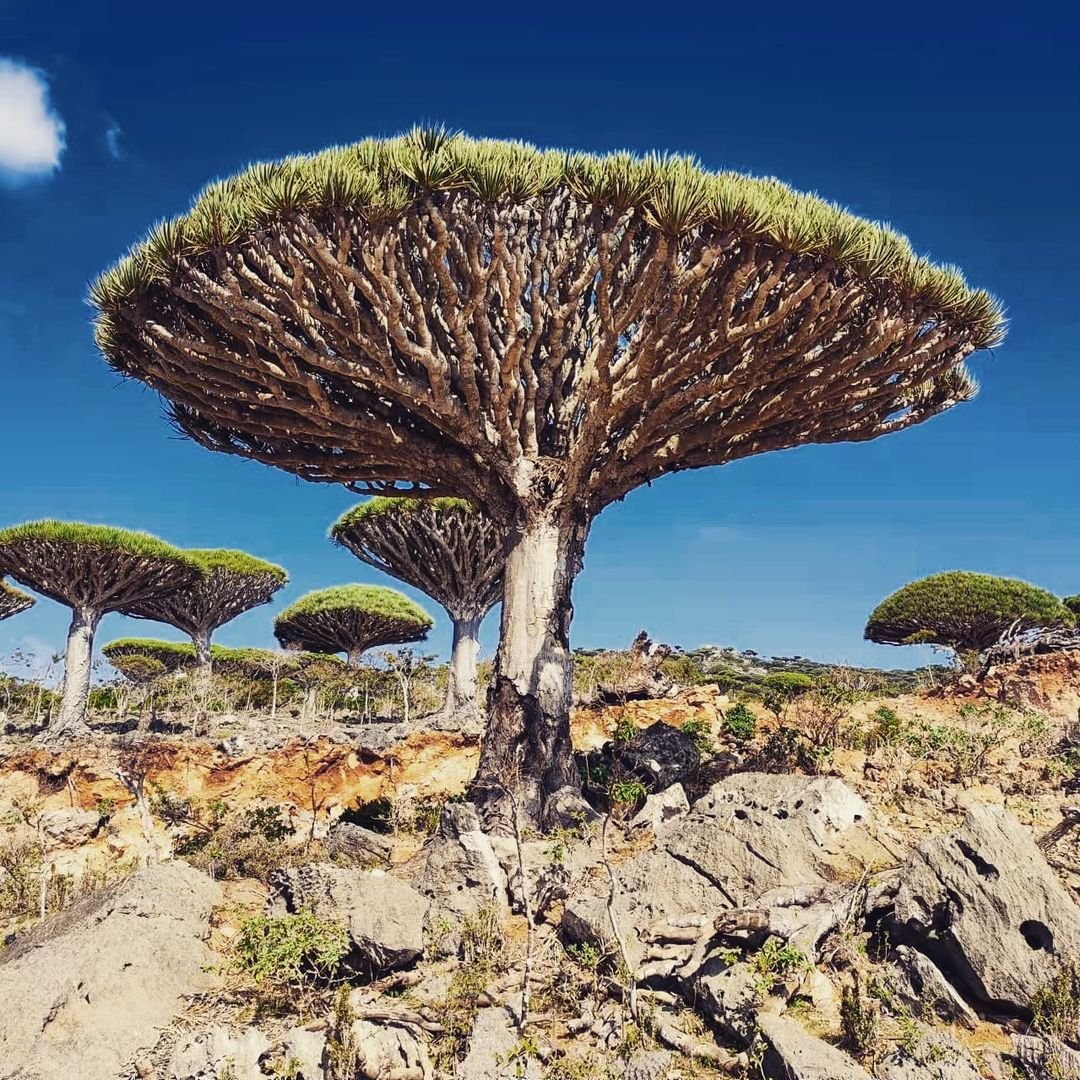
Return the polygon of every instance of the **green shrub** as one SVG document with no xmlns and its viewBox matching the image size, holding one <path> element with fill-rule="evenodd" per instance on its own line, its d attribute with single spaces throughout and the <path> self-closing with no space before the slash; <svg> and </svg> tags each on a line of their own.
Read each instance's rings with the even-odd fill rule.
<svg viewBox="0 0 1080 1080">
<path fill-rule="evenodd" d="M 1033 993 L 1031 1002 L 1034 1027 L 1041 1032 L 1071 1043 L 1075 1041 L 1080 1030 L 1080 960 L 1070 960 L 1062 965 L 1055 976 Z"/>
<path fill-rule="evenodd" d="M 622 809 L 630 809 L 644 801 L 648 794 L 647 789 L 638 779 L 620 779 L 612 782 L 609 788 L 609 797 L 613 806 Z"/>
<path fill-rule="evenodd" d="M 230 970 L 248 977 L 258 986 L 267 986 L 287 992 L 292 992 L 306 985 L 332 982 L 338 975 L 342 961 L 349 949 L 349 939 L 345 929 L 335 922 L 319 918 L 308 910 L 296 914 L 272 917 L 258 916 L 247 920 L 241 927 L 230 958 Z"/>
<path fill-rule="evenodd" d="M 815 684 L 813 678 L 806 674 L 799 672 L 780 671 L 767 674 L 763 681 L 764 686 L 788 697 L 793 698 L 811 689 Z"/>
<path fill-rule="evenodd" d="M 752 741 L 756 733 L 756 718 L 751 710 L 744 704 L 740 702 L 732 706 L 724 715 L 724 731 L 737 742 L 746 743 Z"/>
<path fill-rule="evenodd" d="M 933 644 L 952 650 L 962 662 L 970 666 L 976 655 L 994 644 L 1008 631 L 1075 625 L 1075 616 L 1059 599 L 1049 592 L 1019 580 L 969 572 L 955 571 L 930 576 L 908 584 L 882 601 L 870 616 L 864 634 L 866 639 L 884 644 Z"/>
<path fill-rule="evenodd" d="M 683 733 L 692 737 L 699 754 L 702 759 L 706 758 L 714 754 L 716 749 L 715 744 L 711 736 L 710 727 L 704 719 L 692 719 L 685 722 L 681 729 Z"/>
</svg>

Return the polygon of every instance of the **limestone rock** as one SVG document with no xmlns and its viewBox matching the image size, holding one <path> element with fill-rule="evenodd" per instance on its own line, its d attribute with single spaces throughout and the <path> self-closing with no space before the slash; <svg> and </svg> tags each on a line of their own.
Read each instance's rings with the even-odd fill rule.
<svg viewBox="0 0 1080 1080">
<path fill-rule="evenodd" d="M 753 1042 L 757 1029 L 757 1016 L 762 1004 L 755 975 L 748 963 L 740 962 L 725 968 L 715 960 L 707 959 L 693 980 L 693 997 L 695 1008 L 713 1020 L 722 1032 L 743 1047 L 747 1047 Z"/>
<path fill-rule="evenodd" d="M 235 1032 L 223 1026 L 216 1026 L 190 1035 L 176 1046 L 170 1059 L 167 1074 L 169 1080 L 217 1080 L 225 1074 L 232 1080 L 265 1080 L 259 1064 L 260 1060 L 270 1049 L 270 1043 L 266 1036 L 256 1028 L 251 1027 Z"/>
<path fill-rule="evenodd" d="M 765 1014 L 759 1019 L 759 1030 L 766 1043 L 766 1050 L 762 1066 L 764 1076 L 770 1080 L 870 1080 L 869 1074 L 856 1062 L 838 1049 L 811 1035 L 795 1021 L 787 1017 Z"/>
<path fill-rule="evenodd" d="M 0 1059 L 6 1075 L 47 1078 L 70 1076 L 75 1062 L 80 1080 L 114 1080 L 138 1052 L 155 1044 L 160 1030 L 181 1010 L 183 996 L 210 988 L 215 978 L 206 971 L 214 958 L 205 944 L 211 907 L 220 900 L 220 887 L 204 874 L 182 862 L 169 862 L 140 871 L 114 890 L 90 898 L 21 936 L 0 955 L 0 1001 L 15 1005 L 0 1011 Z"/>
<path fill-rule="evenodd" d="M 327 853 L 334 858 L 351 866 L 362 868 L 387 864 L 390 860 L 393 848 L 393 840 L 388 836 L 360 826 L 346 822 L 340 822 L 333 826 L 328 835 L 326 845 Z"/>
<path fill-rule="evenodd" d="M 40 816 L 40 826 L 46 837 L 54 844 L 66 847 L 78 847 L 90 841 L 98 832 L 102 823 L 101 815 L 92 811 L 71 807 L 44 811 Z"/>
<path fill-rule="evenodd" d="M 896 946 L 894 954 L 897 966 L 897 978 L 893 980 L 895 988 L 908 1005 L 923 1013 L 933 1011 L 941 1020 L 957 1022 L 973 1031 L 978 1023 L 978 1016 L 956 991 L 930 959 L 915 949 L 904 945 Z"/>
<path fill-rule="evenodd" d="M 291 1065 L 294 1073 L 286 1073 L 293 1080 L 323 1080 L 326 1055 L 326 1037 L 322 1032 L 303 1028 L 293 1028 L 286 1033 L 281 1042 L 281 1053 L 287 1070 Z"/>
<path fill-rule="evenodd" d="M 649 795 L 641 809 L 630 822 L 630 829 L 650 827 L 655 831 L 672 819 L 681 816 L 689 810 L 689 803 L 684 789 L 681 784 L 674 784 L 665 790 Z"/>
<path fill-rule="evenodd" d="M 410 867 L 416 889 L 431 901 L 427 921 L 428 940 L 439 953 L 450 954 L 457 952 L 462 919 L 493 903 L 503 919 L 509 915 L 507 879 L 490 839 L 482 830 L 475 808 L 467 803 L 449 803 L 444 806 L 437 834 L 427 842 Z"/>
<path fill-rule="evenodd" d="M 668 1074 L 675 1056 L 669 1051 L 664 1050 L 640 1051 L 632 1054 L 626 1064 L 622 1076 L 622 1080 L 663 1080 Z"/>
<path fill-rule="evenodd" d="M 324 864 L 310 864 L 302 867 L 276 871 L 271 883 L 276 893 L 270 904 L 271 913 L 286 914 L 308 909 L 319 916 L 340 921 L 349 935 L 353 951 L 344 962 L 355 970 L 368 974 L 406 966 L 416 960 L 423 950 L 423 927 L 428 908 L 428 901 L 411 887 L 380 870 L 360 870 Z"/>
<path fill-rule="evenodd" d="M 660 792 L 687 778 L 700 764 L 700 751 L 694 738 L 680 729 L 658 720 L 647 728 L 638 731 L 627 744 L 613 746 L 611 752 L 613 760 L 622 773 L 637 778 L 649 792 Z"/>
<path fill-rule="evenodd" d="M 385 1080 L 391 1076 L 402 1080 L 419 1080 L 432 1074 L 431 1066 L 424 1044 L 405 1028 L 390 1025 L 384 1026 L 364 1020 L 355 1020 L 349 1030 L 349 1048 L 355 1060 L 355 1080 Z"/>
<path fill-rule="evenodd" d="M 530 1057 L 510 1058 L 519 1041 L 519 1036 L 510 1013 L 504 1008 L 483 1008 L 477 1013 L 466 1057 L 461 1063 L 457 1075 L 460 1080 L 540 1080 L 541 1072 L 539 1061 Z"/>
<path fill-rule="evenodd" d="M 911 853 L 901 873 L 895 901 L 894 918 L 898 935 L 920 946 L 953 981 L 976 1000 L 1020 1012 L 1028 1009 L 1033 992 L 1053 977 L 1063 959 L 1080 955 L 1080 910 L 1057 879 L 1030 834 L 1010 814 L 997 806 L 973 806 L 958 831 L 930 838 Z"/>
<path fill-rule="evenodd" d="M 925 1029 L 918 1041 L 910 1051 L 894 1048 L 885 1059 L 880 1062 L 876 1072 L 877 1080 L 981 1080 L 982 1075 L 968 1052 L 945 1031 Z"/>
</svg>

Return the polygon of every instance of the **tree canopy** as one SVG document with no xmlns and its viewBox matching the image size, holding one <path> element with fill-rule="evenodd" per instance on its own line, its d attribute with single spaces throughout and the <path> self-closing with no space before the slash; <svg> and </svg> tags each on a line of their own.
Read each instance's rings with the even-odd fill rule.
<svg viewBox="0 0 1080 1080">
<path fill-rule="evenodd" d="M 0 565 L 8 574 L 47 597 L 68 606 L 89 606 L 103 613 L 115 609 L 121 604 L 181 588 L 200 579 L 206 573 L 196 560 L 178 548 L 144 532 L 84 523 L 42 520 L 0 529 Z"/>
<path fill-rule="evenodd" d="M 35 601 L 31 596 L 9 585 L 0 578 L 0 620 L 11 617 L 27 610 L 34 605 Z"/>
<path fill-rule="evenodd" d="M 505 541 L 503 532 L 465 500 L 450 498 L 423 499 L 375 497 L 344 513 L 330 528 L 331 538 L 364 562 L 424 592 L 446 609 L 452 618 L 484 616 L 501 597 Z"/>
<path fill-rule="evenodd" d="M 308 652 L 346 653 L 351 663 L 356 663 L 363 652 L 377 645 L 403 643 L 422 640 L 433 624 L 431 617 L 417 604 L 396 590 L 379 586 L 349 584 L 310 592 L 282 611 L 275 620 L 274 631 L 279 642 L 287 648 L 298 648 Z"/>
<path fill-rule="evenodd" d="M 870 616 L 864 635 L 867 640 L 890 645 L 935 644 L 963 653 L 978 653 L 993 645 L 1008 631 L 1073 625 L 1074 616 L 1052 593 L 1020 580 L 964 571 L 953 571 L 933 575 L 908 584 L 882 601 Z"/>
<path fill-rule="evenodd" d="M 161 225 L 93 285 L 99 347 L 117 371 L 143 379 L 167 397 L 179 428 L 211 448 L 243 454 L 312 479 L 356 483 L 375 495 L 405 487 L 480 501 L 492 513 L 521 501 L 518 460 L 587 456 L 589 476 L 566 476 L 591 513 L 656 475 L 806 442 L 869 438 L 916 422 L 972 395 L 975 385 L 960 365 L 967 354 L 1000 341 L 1005 320 L 995 299 L 967 286 L 960 272 L 917 256 L 904 236 L 776 181 L 705 170 L 689 157 L 617 154 L 602 157 L 421 130 L 258 166 L 209 186 L 184 216 Z"/>
<path fill-rule="evenodd" d="M 1080 595 L 1073 595 L 1062 598 L 1062 603 L 1075 615 L 1080 615 Z"/>
<path fill-rule="evenodd" d="M 204 574 L 190 585 L 159 596 L 148 597 L 125 608 L 124 613 L 130 616 L 158 621 L 177 627 L 192 636 L 204 664 L 210 660 L 210 635 L 215 629 L 253 607 L 266 603 L 289 579 L 283 568 L 240 551 L 228 549 L 187 549 L 186 554 L 202 567 Z"/>
</svg>

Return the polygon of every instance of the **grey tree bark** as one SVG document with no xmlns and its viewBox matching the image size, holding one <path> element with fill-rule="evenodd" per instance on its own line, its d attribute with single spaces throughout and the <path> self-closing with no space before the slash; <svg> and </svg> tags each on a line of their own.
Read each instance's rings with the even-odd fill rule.
<svg viewBox="0 0 1080 1080">
<path fill-rule="evenodd" d="M 446 715 L 466 710 L 475 711 L 477 703 L 477 671 L 479 652 L 479 632 L 482 616 L 453 617 L 452 651 L 449 666 L 446 700 L 443 709 Z"/>
<path fill-rule="evenodd" d="M 581 568 L 588 524 L 541 513 L 510 533 L 505 578 L 500 645 L 488 695 L 488 719 L 473 794 L 490 827 L 508 828 L 512 822 L 512 807 L 508 805 L 507 791 L 515 788 L 525 817 L 549 827 L 572 823 L 574 814 L 589 810 L 580 795 L 580 783 L 573 760 L 569 718 L 572 690 L 572 661 L 569 645 L 569 631 L 573 613 L 571 594 L 573 582 Z"/>
<path fill-rule="evenodd" d="M 51 725 L 46 735 L 49 740 L 92 735 L 85 719 L 91 676 L 92 654 L 94 635 L 101 616 L 100 612 L 88 607 L 74 608 L 69 629 L 65 654 L 65 669 L 62 701 L 55 723 Z"/>
</svg>

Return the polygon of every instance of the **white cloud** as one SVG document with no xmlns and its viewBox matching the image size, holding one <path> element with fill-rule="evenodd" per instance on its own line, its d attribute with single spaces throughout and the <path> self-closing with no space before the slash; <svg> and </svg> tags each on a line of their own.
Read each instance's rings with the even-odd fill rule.
<svg viewBox="0 0 1080 1080">
<path fill-rule="evenodd" d="M 0 176 L 11 182 L 47 177 L 59 168 L 61 156 L 65 148 L 65 124 L 50 104 L 48 83 L 42 72 L 14 59 L 0 57 Z"/>
<path fill-rule="evenodd" d="M 124 159 L 126 155 L 124 150 L 120 143 L 120 137 L 122 134 L 122 127 L 114 120 L 108 117 L 108 123 L 104 135 L 104 140 L 108 151 L 111 157 L 115 160 L 120 161 Z"/>
</svg>

